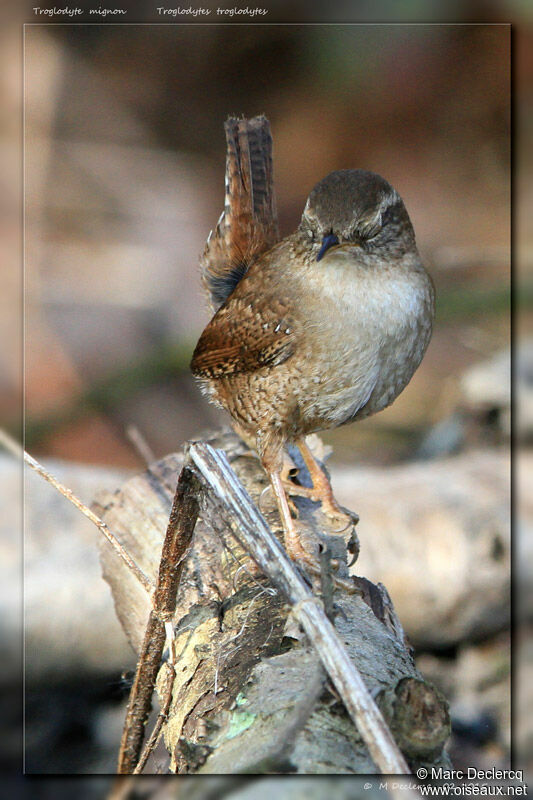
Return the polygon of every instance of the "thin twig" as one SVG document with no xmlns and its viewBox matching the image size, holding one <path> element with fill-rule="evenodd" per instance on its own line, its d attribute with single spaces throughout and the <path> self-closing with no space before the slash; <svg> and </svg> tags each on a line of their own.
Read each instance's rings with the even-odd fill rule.
<svg viewBox="0 0 533 800">
<path fill-rule="evenodd" d="M 387 774 L 409 774 L 409 769 L 381 713 L 369 693 L 360 674 L 350 659 L 335 629 L 326 616 L 319 600 L 313 596 L 290 560 L 231 468 L 225 454 L 204 443 L 193 443 L 189 449 L 189 457 L 221 503 L 220 508 L 235 537 L 264 572 L 293 605 L 295 614 L 318 653 L 328 673 L 365 743 L 373 760 L 381 772 Z"/>
<path fill-rule="evenodd" d="M 147 441 L 136 425 L 129 425 L 126 429 L 126 435 L 137 453 L 145 463 L 148 466 L 155 461 L 155 455 Z"/>
<path fill-rule="evenodd" d="M 26 452 L 21 446 L 4 431 L 0 429 L 0 443 L 10 452 L 17 457 L 23 458 L 25 462 L 67 499 L 93 523 L 106 538 L 117 554 L 127 566 L 144 588 L 150 595 L 154 589 L 154 585 L 123 547 L 116 536 L 100 518 L 87 506 L 76 497 L 73 492 L 62 484 L 33 457 Z"/>
<path fill-rule="evenodd" d="M 193 471 L 186 465 L 180 473 L 163 545 L 156 587 L 153 596 L 153 607 L 150 613 L 133 684 L 130 693 L 120 748 L 117 771 L 120 775 L 134 772 L 139 760 L 147 720 L 151 709 L 153 692 L 160 665 L 167 632 L 172 636 L 171 622 L 175 612 L 177 592 L 185 558 L 190 548 L 199 510 L 198 498 L 200 485 Z"/>
</svg>

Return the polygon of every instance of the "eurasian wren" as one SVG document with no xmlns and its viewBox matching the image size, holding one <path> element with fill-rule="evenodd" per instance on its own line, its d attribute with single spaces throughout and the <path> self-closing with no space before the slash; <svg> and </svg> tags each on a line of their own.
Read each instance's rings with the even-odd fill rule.
<svg viewBox="0 0 533 800">
<path fill-rule="evenodd" d="M 287 549 L 292 556 L 313 560 L 302 546 L 288 506 L 281 476 L 284 447 L 289 443 L 298 444 L 313 481 L 310 497 L 322 500 L 322 508 L 329 516 L 342 516 L 327 479 L 314 460 L 303 438 L 308 434 L 368 417 L 390 405 L 405 387 L 419 365 L 430 339 L 434 314 L 434 288 L 417 251 L 414 230 L 400 196 L 382 176 L 363 170 L 348 169 L 332 172 L 314 187 L 307 200 L 298 229 L 255 259 L 204 330 L 194 352 L 191 368 L 210 400 L 228 411 L 240 429 L 256 442 L 256 449 L 273 486 L 283 522 Z"/>
</svg>

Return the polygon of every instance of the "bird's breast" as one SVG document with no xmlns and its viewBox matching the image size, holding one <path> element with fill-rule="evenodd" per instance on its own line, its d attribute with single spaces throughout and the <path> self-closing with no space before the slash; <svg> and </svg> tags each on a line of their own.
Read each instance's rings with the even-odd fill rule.
<svg viewBox="0 0 533 800">
<path fill-rule="evenodd" d="M 357 264 L 336 255 L 330 259 L 327 274 L 308 280 L 306 294 L 309 302 L 303 334 L 308 343 L 309 356 L 315 361 L 314 379 L 319 386 L 316 401 L 329 408 L 336 424 L 376 412 L 390 404 L 406 385 L 421 361 L 431 335 L 433 312 L 433 288 L 428 275 L 419 263 L 372 266 Z"/>
</svg>

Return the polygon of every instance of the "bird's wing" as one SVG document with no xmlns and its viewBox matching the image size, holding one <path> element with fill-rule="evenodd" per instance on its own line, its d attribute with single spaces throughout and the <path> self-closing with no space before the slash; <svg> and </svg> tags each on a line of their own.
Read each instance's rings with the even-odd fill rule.
<svg viewBox="0 0 533 800">
<path fill-rule="evenodd" d="M 233 297 L 219 310 L 205 329 L 196 346 L 191 364 L 192 373 L 197 377 L 214 378 L 241 372 L 252 372 L 266 366 L 275 366 L 287 360 L 294 352 L 296 333 L 292 318 L 288 311 L 288 307 L 282 298 L 276 298 L 266 303 L 264 296 L 256 307 L 248 298 Z"/>
</svg>

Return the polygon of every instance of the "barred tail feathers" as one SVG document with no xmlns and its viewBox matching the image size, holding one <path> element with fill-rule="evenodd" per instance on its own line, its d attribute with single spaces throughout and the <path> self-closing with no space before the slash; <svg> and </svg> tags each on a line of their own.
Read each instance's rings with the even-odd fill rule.
<svg viewBox="0 0 533 800">
<path fill-rule="evenodd" d="M 214 231 L 210 233 L 201 260 L 203 284 L 215 310 L 226 300 L 245 273 L 252 261 L 275 244 L 279 238 L 273 178 L 272 153 L 272 142 L 268 120 L 262 115 L 249 120 L 230 118 L 225 123 L 227 148 L 225 186 L 225 206 Z"/>
</svg>

